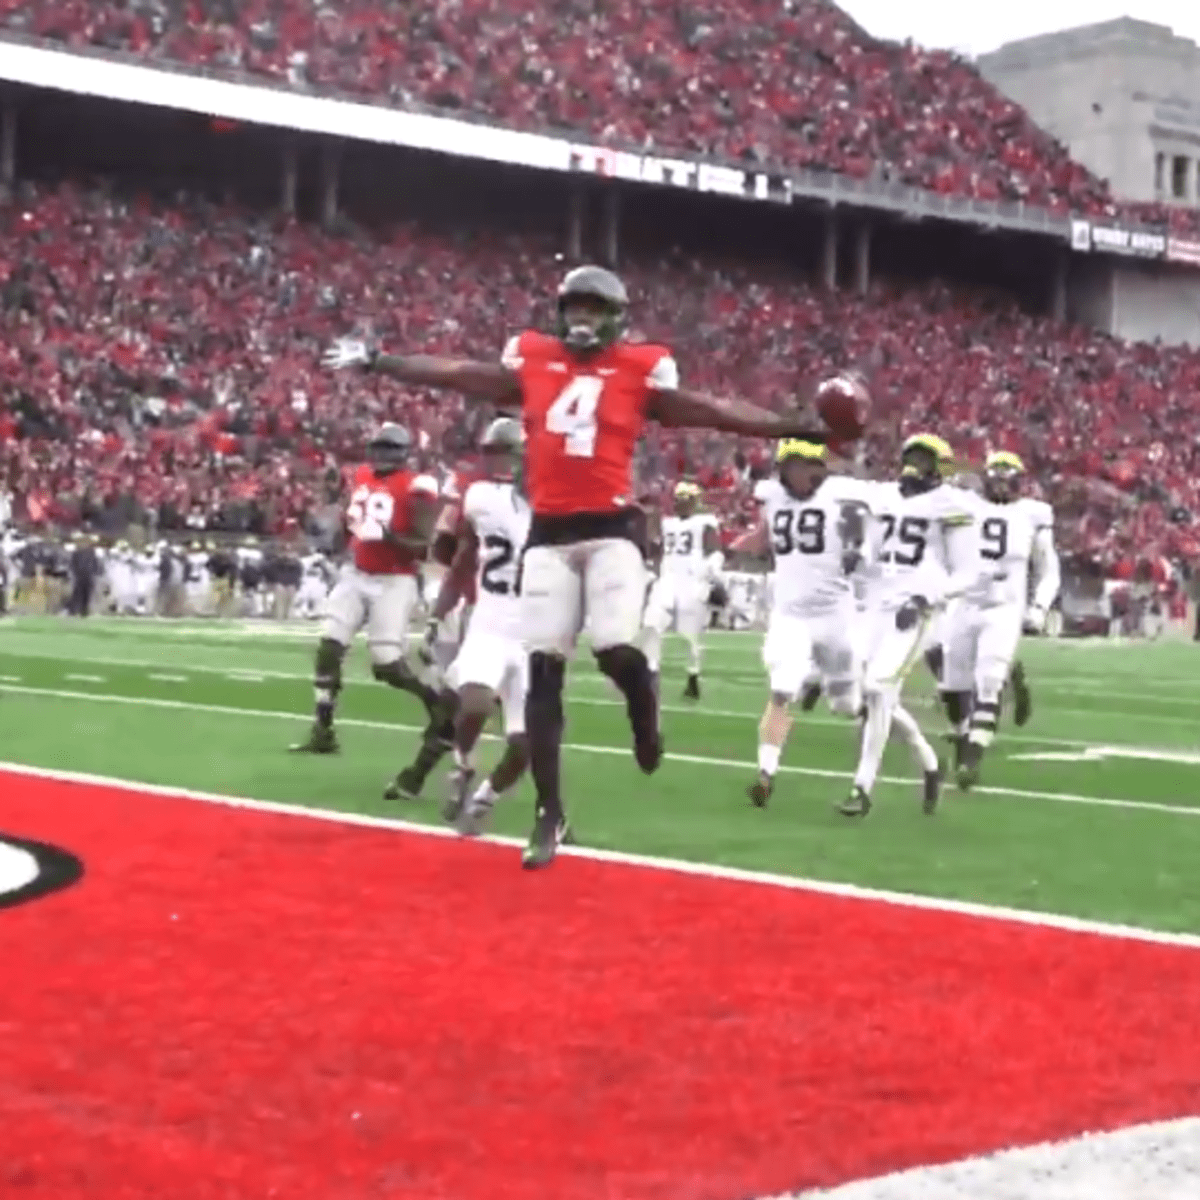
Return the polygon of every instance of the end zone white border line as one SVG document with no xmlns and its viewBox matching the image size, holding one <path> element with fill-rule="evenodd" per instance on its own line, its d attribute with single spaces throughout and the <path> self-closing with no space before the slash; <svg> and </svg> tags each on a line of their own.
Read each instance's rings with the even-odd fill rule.
<svg viewBox="0 0 1200 1200">
<path fill-rule="evenodd" d="M 1200 950 L 1200 935 L 1168 932 L 1054 914 L 912 894 L 724 866 L 577 846 L 562 847 L 561 854 L 590 860 L 780 888 L 1053 929 Z M 138 793 L 210 803 L 286 816 L 442 838 L 458 838 L 450 828 L 395 819 L 232 796 L 99 775 L 0 761 L 0 772 L 71 783 L 108 787 Z M 495 835 L 482 840 L 494 844 L 520 848 L 522 839 Z"/>
</svg>

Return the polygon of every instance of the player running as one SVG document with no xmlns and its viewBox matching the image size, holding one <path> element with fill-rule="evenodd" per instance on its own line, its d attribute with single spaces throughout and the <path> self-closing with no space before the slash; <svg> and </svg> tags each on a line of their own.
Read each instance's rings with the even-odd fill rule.
<svg viewBox="0 0 1200 1200">
<path fill-rule="evenodd" d="M 599 667 L 625 695 L 638 766 L 647 774 L 657 770 L 662 756 L 657 699 L 647 658 L 637 645 L 646 585 L 632 485 L 633 451 L 648 419 L 670 427 L 696 427 L 770 438 L 806 435 L 825 441 L 818 417 L 776 414 L 744 402 L 718 399 L 681 388 L 675 359 L 665 346 L 624 339 L 629 302 L 625 286 L 614 273 L 595 265 L 570 270 L 558 289 L 554 334 L 528 331 L 510 339 L 498 364 L 421 355 L 393 357 L 354 339 L 337 342 L 323 359 L 331 369 L 359 368 L 384 372 L 412 385 L 454 389 L 471 399 L 520 408 L 526 437 L 526 466 L 532 515 L 522 577 L 522 630 L 531 657 L 527 720 L 531 771 L 537 796 L 534 826 L 521 862 L 529 869 L 552 863 L 565 822 L 560 785 L 565 667 L 585 627 Z"/>
<path fill-rule="evenodd" d="M 994 452 L 987 457 L 983 475 L 983 495 L 975 499 L 980 557 L 993 572 L 965 593 L 947 631 L 942 697 L 953 727 L 958 785 L 964 791 L 977 784 L 981 761 L 996 732 L 1002 691 L 1010 673 L 1023 627 L 1032 632 L 1043 632 L 1049 609 L 1058 593 L 1061 577 L 1053 530 L 1053 512 L 1048 504 L 1020 494 L 1025 471 L 1022 459 L 1010 452 Z M 1031 577 L 1035 586 L 1032 602 L 1027 605 Z"/>
<path fill-rule="evenodd" d="M 762 653 L 769 677 L 770 697 L 759 726 L 758 777 L 746 792 L 756 806 L 764 807 L 772 794 L 782 751 L 792 724 L 790 707 L 805 688 L 819 681 L 833 711 L 852 718 L 861 707 L 860 675 L 861 652 L 857 642 L 856 604 L 851 578 L 859 564 L 864 533 L 863 485 L 857 480 L 828 473 L 825 446 L 798 439 L 781 442 L 777 452 L 778 478 L 761 481 L 755 492 L 763 508 L 758 525 L 733 545 L 735 553 L 774 554 L 775 574 L 771 611 Z"/>
<path fill-rule="evenodd" d="M 473 582 L 477 599 L 463 642 L 447 673 L 447 683 L 458 692 L 458 704 L 453 743 L 455 765 L 449 779 L 450 795 L 443 815 L 469 837 L 483 831 L 496 800 L 518 781 L 528 762 L 525 709 L 528 686 L 528 657 L 523 643 L 520 592 L 521 555 L 528 537 L 532 513 L 520 485 L 523 430 L 517 420 L 500 416 L 489 425 L 481 442 L 485 476 L 470 483 L 462 498 L 462 513 L 455 558 L 438 599 L 435 617 Z M 473 752 L 484 726 L 498 701 L 503 715 L 506 750 L 495 770 L 471 793 L 476 773 Z"/>
<path fill-rule="evenodd" d="M 351 540 L 352 563 L 344 568 L 327 601 L 327 614 L 315 658 L 314 681 L 316 700 L 314 721 L 306 740 L 291 747 L 292 751 L 321 754 L 336 753 L 339 748 L 334 727 L 334 715 L 342 681 L 342 661 L 355 634 L 365 626 L 374 678 L 421 698 L 433 722 L 438 697 L 436 691 L 419 680 L 404 657 L 406 633 L 418 597 L 417 562 L 426 550 L 437 512 L 438 490 L 435 479 L 407 469 L 412 440 L 406 428 L 390 422 L 382 426 L 366 447 L 368 461 L 355 470 L 346 520 Z"/>
<path fill-rule="evenodd" d="M 688 680 L 683 694 L 686 699 L 700 699 L 701 637 L 708 620 L 708 601 L 714 585 L 719 582 L 724 559 L 720 550 L 718 524 L 715 516 L 697 511 L 701 494 L 697 484 L 681 480 L 674 490 L 674 515 L 662 518 L 660 535 L 661 559 L 658 578 L 651 587 L 646 607 L 642 644 L 652 672 L 657 675 L 660 668 L 663 635 L 672 627 L 687 640 L 689 651 Z"/>
<path fill-rule="evenodd" d="M 973 496 L 944 482 L 944 473 L 953 467 L 953 451 L 943 439 L 930 434 L 917 434 L 903 444 L 899 483 L 877 485 L 869 495 L 872 514 L 865 623 L 866 639 L 863 685 L 866 711 L 860 756 L 850 795 L 836 807 L 844 816 L 863 817 L 871 810 L 871 794 L 893 723 L 901 729 L 924 773 L 924 811 L 932 814 L 938 801 L 940 769 L 936 755 L 912 717 L 899 703 L 904 679 L 926 649 L 935 616 L 950 599 L 962 595 L 981 575 Z"/>
</svg>

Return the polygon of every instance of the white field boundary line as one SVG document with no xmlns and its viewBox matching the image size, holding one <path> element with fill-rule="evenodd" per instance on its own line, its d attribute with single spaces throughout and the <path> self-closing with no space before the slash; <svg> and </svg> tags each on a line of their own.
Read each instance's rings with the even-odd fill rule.
<svg viewBox="0 0 1200 1200">
<path fill-rule="evenodd" d="M 1140 927 L 1013 908 L 939 898 L 704 863 L 576 846 L 563 846 L 559 852 L 564 856 L 839 897 L 1086 934 L 1200 950 L 1200 935 L 1151 930 Z M 458 838 L 450 828 L 395 819 L 300 806 L 134 781 L 102 775 L 37 767 L 0 760 L 0 771 L 15 775 L 117 789 L 139 794 L 198 801 L 231 807 L 338 824 L 397 831 L 429 837 Z M 492 835 L 483 840 L 493 844 L 515 848 L 524 845 L 523 839 Z"/>
<path fill-rule="evenodd" d="M 311 675 L 267 669 L 224 667 L 173 661 L 172 665 L 178 670 L 225 677 L 232 682 L 256 683 L 271 680 L 291 681 L 311 684 Z M 152 680 L 160 677 L 149 672 L 161 670 L 165 664 L 159 661 L 107 657 L 69 658 L 55 654 L 20 653 L 17 657 L 76 664 L 145 669 Z M 592 686 L 612 688 L 611 683 L 602 677 L 568 674 L 568 693 L 572 703 L 598 707 L 624 707 L 624 700 L 576 694 L 575 688 Z M 686 715 L 757 721 L 760 713 L 752 710 L 715 708 L 693 704 L 683 705 L 661 704 L 661 712 Z M 1086 748 L 1095 745 L 1094 741 L 1036 736 L 1005 731 L 1003 741 L 1009 743 Z M 846 719 L 803 714 L 798 718 L 804 725 L 850 728 Z M 347 676 L 342 682 L 344 686 L 379 688 L 378 682 L 367 677 Z M 1193 725 L 1191 720 L 1183 718 L 1161 718 L 1151 716 L 1148 720 Z M 15 676 L 0 676 L 0 682 L 20 683 L 22 678 Z M 1055 708 L 1055 712 L 1077 711 Z M 1086 710 L 1091 717 L 1097 714 Z"/>
<path fill-rule="evenodd" d="M 3 691 L 53 698 L 200 712 L 244 718 L 252 717 L 303 722 L 311 721 L 309 714 L 205 704 L 162 698 L 139 697 L 20 686 L 6 686 Z M 979 786 L 973 789 L 975 793 L 1094 807 L 1162 813 L 1200 819 L 1200 808 L 1158 802 L 989 786 Z M 667 752 L 665 761 L 740 770 L 752 775 L 758 769 L 755 763 L 732 759 Z M 370 719 L 339 717 L 337 723 L 347 726 L 396 732 L 421 733 L 425 727 Z M 851 772 L 781 765 L 780 773 L 828 779 L 845 780 L 852 778 Z M 631 752 L 625 747 L 564 743 L 562 749 L 581 753 L 628 756 Z M 916 787 L 916 779 L 879 775 L 879 783 Z M 485 734 L 483 740 L 498 741 L 498 736 Z"/>
</svg>

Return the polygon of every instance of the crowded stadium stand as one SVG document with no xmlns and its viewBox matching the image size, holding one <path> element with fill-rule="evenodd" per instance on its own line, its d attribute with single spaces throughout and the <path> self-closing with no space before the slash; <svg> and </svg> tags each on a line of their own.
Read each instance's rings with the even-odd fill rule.
<svg viewBox="0 0 1200 1200">
<path fill-rule="evenodd" d="M 0 459 L 20 522 L 118 532 L 128 525 L 267 533 L 317 529 L 336 503 L 342 469 L 385 414 L 414 429 L 427 467 L 448 467 L 469 448 L 479 417 L 452 401 L 321 372 L 318 353 L 337 334 L 368 330 L 387 344 L 481 356 L 496 354 L 508 333 L 539 319 L 570 251 L 547 214 L 543 176 L 512 171 L 469 210 L 430 156 L 406 158 L 406 186 L 345 188 L 342 216 L 322 229 L 302 194 L 299 219 L 283 216 L 230 168 L 203 179 L 216 130 L 197 131 L 187 176 L 166 167 L 141 126 L 101 163 L 88 136 L 69 148 L 35 113 L 26 122 L 15 195 L 2 212 Z M 1064 214 L 1113 211 L 1107 189 L 955 55 L 873 41 L 836 7 L 811 0 L 696 13 L 619 3 L 552 10 L 350 2 L 334 11 L 296 2 L 153 4 L 2 2 L 0 22 L 22 35 L 265 76 L 277 82 L 452 112 L 530 129 L 572 129 L 617 143 L 674 147 L 743 162 L 787 162 L 861 177 L 876 172 L 935 191 L 1030 203 Z M 1195 516 L 1200 510 L 1200 353 L 1185 347 L 1132 346 L 1049 317 L 1045 301 L 958 252 L 951 232 L 895 231 L 892 239 L 947 243 L 918 270 L 900 254 L 855 292 L 822 287 L 810 248 L 745 244 L 726 216 L 678 237 L 682 209 L 623 240 L 620 267 L 633 295 L 637 333 L 673 344 L 688 383 L 779 407 L 828 368 L 867 367 L 878 412 L 862 465 L 885 471 L 903 434 L 933 425 L 970 461 L 999 446 L 1021 452 L 1060 514 L 1063 551 L 1120 573 L 1145 560 L 1200 558 Z M 768 446 L 652 430 L 640 455 L 644 478 L 661 490 L 684 473 L 699 478 L 732 535 L 750 519 L 752 479 L 767 469 Z M 129 110 L 87 104 L 89 122 L 130 121 Z"/>
</svg>

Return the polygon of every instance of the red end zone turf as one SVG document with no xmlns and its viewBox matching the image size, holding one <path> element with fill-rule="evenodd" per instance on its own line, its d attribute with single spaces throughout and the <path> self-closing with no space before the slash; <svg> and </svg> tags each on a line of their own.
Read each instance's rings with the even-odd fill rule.
<svg viewBox="0 0 1200 1200">
<path fill-rule="evenodd" d="M 89 1197 L 485 1200 L 739 1200 L 989 1149 L 1196 1111 L 1200 1103 L 1200 952 L 623 865 L 565 858 L 546 874 L 521 874 L 514 850 L 89 786 L 0 774 L 0 829 L 69 848 L 85 860 L 87 876 L 71 890 L 0 912 L 3 971 L 0 1196 L 42 1200 Z"/>
</svg>

